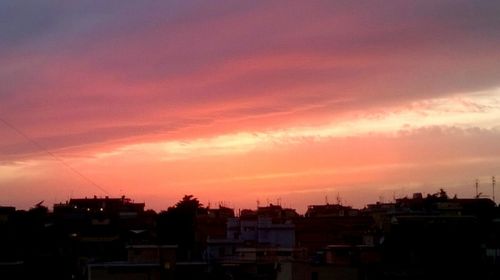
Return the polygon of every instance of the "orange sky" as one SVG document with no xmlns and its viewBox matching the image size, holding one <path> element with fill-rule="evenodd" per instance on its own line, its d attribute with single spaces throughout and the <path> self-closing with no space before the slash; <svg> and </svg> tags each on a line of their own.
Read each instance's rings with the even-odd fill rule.
<svg viewBox="0 0 500 280">
<path fill-rule="evenodd" d="M 479 177 L 484 195 L 491 195 L 491 177 L 500 171 L 500 39 L 500 5 L 489 1 L 449 1 L 384 2 L 318 1 L 307 3 L 299 1 L 266 1 L 255 3 L 189 1 L 145 2 L 124 1 L 53 3 L 7 1 L 0 4 L 0 116 L 7 124 L 0 122 L 0 204 L 27 208 L 44 199 L 47 206 L 74 197 L 106 194 L 43 151 L 42 147 L 103 188 L 112 196 L 126 195 L 156 210 L 166 209 L 186 194 L 193 194 L 205 204 L 215 206 L 221 202 L 236 208 L 255 207 L 257 202 L 280 202 L 303 212 L 307 205 L 335 201 L 339 195 L 344 203 L 358 207 L 379 200 L 386 201 L 415 192 L 435 192 L 444 187 L 449 193 L 468 197 L 474 194 L 473 181 Z M 7 125 L 12 125 L 34 141 L 35 145 Z"/>
</svg>

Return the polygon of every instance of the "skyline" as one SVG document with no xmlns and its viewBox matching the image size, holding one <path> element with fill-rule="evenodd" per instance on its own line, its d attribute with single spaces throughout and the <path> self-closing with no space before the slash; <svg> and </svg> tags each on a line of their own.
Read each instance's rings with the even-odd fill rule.
<svg viewBox="0 0 500 280">
<path fill-rule="evenodd" d="M 259 211 L 259 209 L 266 209 L 276 207 L 285 210 L 290 210 L 300 216 L 306 216 L 311 209 L 328 207 L 348 209 L 359 211 L 368 211 L 371 209 L 379 207 L 386 209 L 388 205 L 396 206 L 401 204 L 402 201 L 410 201 L 415 200 L 419 201 L 434 200 L 445 200 L 451 203 L 459 203 L 465 201 L 470 202 L 475 201 L 478 203 L 487 203 L 495 207 L 499 206 L 492 198 L 479 192 L 479 196 L 469 197 L 459 197 L 455 195 L 451 196 L 443 189 L 441 189 L 433 193 L 426 193 L 418 192 L 400 197 L 395 197 L 382 201 L 373 199 L 362 207 L 356 207 L 343 203 L 342 197 L 338 196 L 333 199 L 326 197 L 324 203 L 308 204 L 304 211 L 297 211 L 297 209 L 290 205 L 283 204 L 279 197 L 275 202 L 270 200 L 264 201 L 256 200 L 253 207 L 243 208 L 239 208 L 232 206 L 230 201 L 218 200 L 220 201 L 209 201 L 205 204 L 198 200 L 195 195 L 187 194 L 180 198 L 173 204 L 160 209 L 153 209 L 149 207 L 146 201 L 136 201 L 132 198 L 125 195 L 118 197 L 109 196 L 71 197 L 64 201 L 58 201 L 51 205 L 44 201 L 40 201 L 28 209 L 19 209 L 10 205 L 0 205 L 0 207 L 9 208 L 13 211 L 35 211 L 38 209 L 44 209 L 48 213 L 55 213 L 57 208 L 61 209 L 69 206 L 70 210 L 74 208 L 73 204 L 85 201 L 89 203 L 93 203 L 94 208 L 86 208 L 78 207 L 77 209 L 94 213 L 104 211 L 105 201 L 111 202 L 107 207 L 113 208 L 112 203 L 118 201 L 124 201 L 126 204 L 142 206 L 143 210 L 156 214 L 160 214 L 177 207 L 180 202 L 188 200 L 195 201 L 200 209 L 213 210 L 229 209 L 235 211 L 235 216 L 239 217 L 246 211 Z"/>
<path fill-rule="evenodd" d="M 296 1 L 246 2 L 216 1 L 208 3 L 201 1 L 136 2 L 130 1 L 32 2 L 4 1 L 0 3 L 0 117 L 114 196 L 127 195 L 148 203 L 154 209 L 163 209 L 185 194 L 194 194 L 203 204 L 223 196 L 239 208 L 253 207 L 257 201 L 278 200 L 302 211 L 306 203 L 319 204 L 340 194 L 347 204 L 360 207 L 376 197 L 405 196 L 417 191 L 433 193 L 441 188 L 462 198 L 475 195 L 474 180 L 479 177 L 483 195 L 491 193 L 491 176 L 498 176 L 500 168 L 500 29 L 500 4 L 489 1 L 471 1 L 366 2 L 322 1 L 307 3 Z M 42 199 L 49 203 L 63 201 L 70 197 L 105 195 L 4 124 L 0 123 L 0 203 L 27 209 Z"/>
</svg>

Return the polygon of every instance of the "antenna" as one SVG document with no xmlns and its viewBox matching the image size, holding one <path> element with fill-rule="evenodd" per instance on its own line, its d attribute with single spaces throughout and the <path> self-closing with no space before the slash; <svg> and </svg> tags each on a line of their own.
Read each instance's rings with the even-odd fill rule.
<svg viewBox="0 0 500 280">
<path fill-rule="evenodd" d="M 325 201 L 326 205 L 329 205 L 328 198 L 327 194 L 325 197 Z"/>
<path fill-rule="evenodd" d="M 475 182 L 475 188 L 476 194 L 476 198 L 479 198 L 478 188 L 479 186 L 479 179 L 476 179 Z"/>
<path fill-rule="evenodd" d="M 495 176 L 492 176 L 492 198 L 496 205 L 495 196 L 495 185 L 496 181 Z"/>
</svg>

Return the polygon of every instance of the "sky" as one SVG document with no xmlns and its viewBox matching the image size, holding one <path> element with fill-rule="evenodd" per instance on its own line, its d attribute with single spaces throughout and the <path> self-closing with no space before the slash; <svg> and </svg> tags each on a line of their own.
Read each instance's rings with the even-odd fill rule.
<svg viewBox="0 0 500 280">
<path fill-rule="evenodd" d="M 378 201 L 386 202 L 417 192 L 434 193 L 443 188 L 451 195 L 470 197 L 475 196 L 474 181 L 479 179 L 482 196 L 492 197 L 491 177 L 500 175 L 500 3 L 496 1 L 441 0 L 403 1 L 112 1 L 36 1 L 0 0 L 0 204 L 28 208 L 42 200 L 49 207 L 72 197 L 117 196 L 124 194 L 154 210 L 166 209 L 187 194 L 192 194 L 206 206 L 216 207 L 221 204 L 239 209 L 274 203 L 304 211 L 308 205 L 340 202 L 357 208 Z"/>
</svg>

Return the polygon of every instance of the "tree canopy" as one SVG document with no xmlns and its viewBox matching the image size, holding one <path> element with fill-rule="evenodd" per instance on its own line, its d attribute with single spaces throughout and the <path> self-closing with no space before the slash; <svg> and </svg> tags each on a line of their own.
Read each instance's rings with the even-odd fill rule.
<svg viewBox="0 0 500 280">
<path fill-rule="evenodd" d="M 199 202 L 199 200 L 192 195 L 185 195 L 180 201 L 176 203 L 174 207 L 180 210 L 191 210 L 196 211 L 204 206 Z"/>
</svg>

